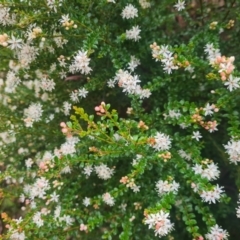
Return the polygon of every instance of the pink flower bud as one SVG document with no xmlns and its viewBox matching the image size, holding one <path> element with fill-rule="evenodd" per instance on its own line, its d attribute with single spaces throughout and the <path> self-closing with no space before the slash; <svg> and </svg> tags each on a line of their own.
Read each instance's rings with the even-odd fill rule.
<svg viewBox="0 0 240 240">
<path fill-rule="evenodd" d="M 97 106 L 93 109 L 95 109 L 95 111 L 100 111 L 100 110 L 99 106 Z"/>
<path fill-rule="evenodd" d="M 61 132 L 62 130 L 62 133 L 67 133 L 68 131 L 68 129 L 66 128 L 62 128 Z"/>
<path fill-rule="evenodd" d="M 60 125 L 62 127 L 66 127 L 66 126 L 65 122 L 61 122 Z"/>
<path fill-rule="evenodd" d="M 40 162 L 39 167 L 40 169 L 45 170 L 47 167 L 45 163 L 46 162 L 41 161 L 43 162 Z"/>
</svg>

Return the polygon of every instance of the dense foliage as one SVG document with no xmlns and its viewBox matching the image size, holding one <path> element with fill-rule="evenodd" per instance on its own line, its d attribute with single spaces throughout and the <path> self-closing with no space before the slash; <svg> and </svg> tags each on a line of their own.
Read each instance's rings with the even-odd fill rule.
<svg viewBox="0 0 240 240">
<path fill-rule="evenodd" d="M 123 239 L 175 239 L 214 240 L 237 239 L 239 235 L 240 202 L 238 190 L 240 186 L 240 127 L 240 99 L 239 95 L 240 75 L 239 37 L 240 33 L 240 1 L 190 0 L 42 0 L 0 0 L 0 54 L 1 58 L 0 101 L 0 190 L 1 218 L 0 233 L 2 239 L 18 240 L 31 239 Z"/>
</svg>

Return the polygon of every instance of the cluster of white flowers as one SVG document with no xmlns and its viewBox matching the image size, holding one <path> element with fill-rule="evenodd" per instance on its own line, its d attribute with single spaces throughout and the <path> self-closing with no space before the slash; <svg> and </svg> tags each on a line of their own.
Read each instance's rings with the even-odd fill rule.
<svg viewBox="0 0 240 240">
<path fill-rule="evenodd" d="M 89 74 L 92 70 L 89 66 L 90 58 L 88 58 L 87 51 L 81 50 L 79 51 L 78 51 L 76 56 L 75 56 L 73 61 L 71 65 L 69 67 L 69 71 L 72 73 L 81 72 L 83 74 Z"/>
<path fill-rule="evenodd" d="M 49 181 L 44 177 L 40 177 L 39 179 L 38 177 L 33 185 L 25 185 L 24 189 L 24 193 L 28 196 L 29 196 L 31 200 L 34 200 L 34 198 L 39 198 L 44 199 L 46 195 L 46 191 L 50 189 Z"/>
<path fill-rule="evenodd" d="M 100 179 L 106 180 L 112 177 L 112 176 L 114 172 L 114 170 L 110 168 L 106 165 L 105 164 L 101 164 L 99 165 L 94 167 L 94 168 L 96 172 L 96 173 Z"/>
<path fill-rule="evenodd" d="M 66 140 L 66 142 L 62 144 L 60 148 L 60 152 L 64 155 L 68 155 L 69 154 L 71 155 L 75 153 L 76 151 L 76 145 L 79 141 L 79 138 L 77 137 L 67 137 Z"/>
<path fill-rule="evenodd" d="M 229 161 L 235 164 L 237 164 L 239 161 L 240 163 L 240 140 L 236 141 L 232 139 L 233 140 L 231 140 L 226 144 L 228 145 L 224 145 L 224 149 L 225 148 L 227 153 L 230 157 Z"/>
<path fill-rule="evenodd" d="M 140 64 L 140 60 L 135 57 L 136 56 L 131 56 L 130 62 L 128 64 L 128 68 L 132 73 L 134 71 L 136 67 Z"/>
<path fill-rule="evenodd" d="M 138 9 L 133 6 L 132 4 L 128 4 L 123 10 L 121 14 L 124 20 L 125 19 L 129 19 L 134 18 L 138 16 Z M 126 39 L 137 41 L 142 37 L 139 35 L 141 30 L 140 29 L 138 25 L 135 26 L 134 25 L 131 29 L 127 30 L 126 31 Z"/>
<path fill-rule="evenodd" d="M 59 32 L 55 32 L 57 33 L 53 34 L 57 36 L 53 38 L 53 39 L 56 44 L 58 48 L 63 48 L 66 43 L 67 45 L 68 41 L 68 40 L 63 38 L 62 34 Z M 54 53 L 55 51 L 55 49 L 53 48 L 49 47 L 49 51 Z"/>
<path fill-rule="evenodd" d="M 155 236 L 159 236 L 160 237 L 165 236 L 170 232 L 173 230 L 173 224 L 170 222 L 169 217 L 169 213 L 165 213 L 165 212 L 161 210 L 160 212 L 153 214 L 151 214 L 147 215 L 145 222 L 145 224 L 147 224 L 149 225 L 149 229 L 155 229 Z"/>
<path fill-rule="evenodd" d="M 154 138 L 155 141 L 153 145 L 152 146 L 155 150 L 159 151 L 164 150 L 169 150 L 169 149 L 171 146 L 171 139 L 166 134 L 159 132 L 158 131 Z"/>
<path fill-rule="evenodd" d="M 204 51 L 207 55 L 208 60 L 212 66 L 214 64 L 217 57 L 221 56 L 220 50 L 214 47 L 213 43 L 210 43 L 206 44 L 206 45 L 204 49 Z"/>
<path fill-rule="evenodd" d="M 201 177 L 207 178 L 209 181 L 218 179 L 220 174 L 220 172 L 217 165 L 214 163 L 209 163 L 211 164 L 207 164 L 203 166 L 204 165 L 199 164 L 195 164 L 194 168 L 193 166 L 192 168 L 195 174 L 197 174 L 201 175 Z"/>
<path fill-rule="evenodd" d="M 81 89 L 72 91 L 70 94 L 70 98 L 72 102 L 76 103 L 79 102 L 79 97 L 84 98 L 86 98 L 88 93 L 88 92 L 84 87 Z"/>
<path fill-rule="evenodd" d="M 161 196 L 165 194 L 167 194 L 171 192 L 173 192 L 175 194 L 177 193 L 179 186 L 179 184 L 174 180 L 170 182 L 168 181 L 159 180 L 156 184 L 156 189 L 157 193 Z"/>
<path fill-rule="evenodd" d="M 213 203 L 215 204 L 217 200 L 218 201 L 219 201 L 222 195 L 221 194 L 225 191 L 222 188 L 217 185 L 211 190 L 207 191 L 202 191 L 200 195 L 204 202 L 206 202 L 210 204 Z"/>
<path fill-rule="evenodd" d="M 20 232 L 16 231 L 18 230 L 14 230 L 11 234 L 10 236 L 10 240 L 25 240 L 26 239 L 25 232 L 24 231 Z M 11 230 L 10 231 L 11 233 Z"/>
<path fill-rule="evenodd" d="M 168 114 L 164 114 L 164 117 L 165 119 L 169 117 L 170 118 L 175 119 L 173 118 L 178 119 L 180 119 L 178 118 L 182 115 L 179 110 L 169 110 L 169 113 Z"/>
<path fill-rule="evenodd" d="M 124 18 L 129 19 L 134 18 L 138 16 L 138 12 L 137 8 L 135 8 L 132 4 L 128 4 L 123 10 L 121 14 L 123 19 L 126 19 Z"/>
<path fill-rule="evenodd" d="M 190 159 L 191 161 L 192 156 L 191 158 L 191 154 L 185 152 L 184 150 L 180 149 L 178 152 L 179 155 L 183 158 L 189 161 Z"/>
<path fill-rule="evenodd" d="M 40 87 L 45 91 L 47 91 L 52 92 L 54 89 L 56 84 L 55 83 L 53 79 L 49 79 L 46 77 L 45 77 L 41 80 Z"/>
<path fill-rule="evenodd" d="M 137 41 L 141 38 L 140 34 L 141 30 L 137 24 L 135 27 L 134 25 L 131 29 L 127 30 L 126 31 L 126 39 L 133 40 L 136 42 Z"/>
<path fill-rule="evenodd" d="M 235 67 L 233 64 L 235 58 L 233 57 L 226 58 L 225 56 L 221 56 L 220 50 L 215 48 L 213 44 L 211 43 L 207 43 L 204 50 L 206 52 L 208 56 L 207 57 L 210 63 L 213 67 L 216 67 L 217 66 L 221 79 L 224 83 L 224 85 L 230 90 L 228 91 L 232 91 L 239 88 L 240 86 L 240 78 L 238 77 L 233 76 L 232 73 Z"/>
<path fill-rule="evenodd" d="M 205 235 L 206 239 L 207 240 L 227 240 L 229 235 L 227 231 L 222 229 L 223 228 L 220 228 L 217 224 L 212 227 L 211 228 L 209 233 Z"/>
<path fill-rule="evenodd" d="M 112 82 L 108 82 L 109 87 L 110 86 L 114 86 L 115 83 L 118 83 L 119 86 L 123 88 L 123 92 L 125 92 L 129 94 L 133 94 L 139 96 L 140 99 L 147 98 L 151 95 L 151 93 L 149 89 L 142 89 L 140 85 L 138 84 L 140 81 L 139 77 L 136 75 L 131 75 L 131 73 L 127 71 L 124 71 L 120 69 L 117 73 L 113 80 L 109 80 Z"/>
<path fill-rule="evenodd" d="M 35 224 L 39 227 L 43 226 L 44 224 L 44 222 L 42 218 L 41 217 L 41 212 L 36 212 L 33 217 L 32 219 Z"/>
<path fill-rule="evenodd" d="M 42 34 L 42 28 L 36 25 L 36 23 L 32 24 L 29 25 L 26 33 L 27 39 L 27 40 L 30 44 L 31 42 Z"/>
<path fill-rule="evenodd" d="M 36 46 L 32 46 L 26 43 L 27 44 L 22 44 L 21 47 L 20 51 L 17 51 L 17 56 L 18 60 L 21 65 L 22 66 L 20 67 L 29 68 L 29 65 L 36 59 L 38 54 L 39 54 L 39 50 Z"/>
<path fill-rule="evenodd" d="M 16 16 L 14 14 L 10 14 L 10 8 L 6 7 L 4 7 L 1 3 L 0 5 L 0 24 L 4 25 L 2 26 L 10 25 L 14 24 L 16 21 Z"/>
<path fill-rule="evenodd" d="M 8 71 L 6 78 L 5 87 L 5 89 L 4 89 L 6 93 L 14 93 L 17 86 L 21 83 L 21 79 L 17 76 L 16 77 L 16 73 L 12 71 Z"/>
<path fill-rule="evenodd" d="M 126 185 L 126 187 L 132 189 L 135 193 L 140 191 L 140 186 L 136 185 L 135 180 L 132 178 L 129 179 L 128 177 L 124 177 L 119 181 Z"/>
<path fill-rule="evenodd" d="M 172 70 L 174 70 L 178 69 L 178 67 L 174 62 L 173 52 L 170 51 L 168 45 L 163 45 L 159 47 L 156 43 L 155 43 L 151 45 L 152 51 L 152 53 L 153 59 L 154 57 L 156 61 L 160 60 L 161 61 L 163 65 L 163 69 L 166 73 L 171 74 L 172 72 Z"/>
<path fill-rule="evenodd" d="M 102 197 L 103 200 L 107 205 L 112 206 L 115 204 L 115 201 L 113 197 L 107 192 L 108 193 L 103 194 Z"/>
<path fill-rule="evenodd" d="M 70 116 L 70 111 L 72 107 L 72 104 L 66 101 L 64 101 L 63 104 L 63 109 L 64 115 L 68 116 L 69 114 Z"/>
<path fill-rule="evenodd" d="M 25 125 L 28 127 L 32 127 L 33 122 L 37 122 L 41 120 L 42 115 L 43 111 L 42 108 L 42 104 L 38 103 L 32 103 L 28 108 L 24 109 L 24 115 L 27 117 L 23 120 L 25 121 Z"/>
<path fill-rule="evenodd" d="M 74 220 L 74 218 L 73 218 L 68 215 L 62 213 L 61 211 L 61 207 L 59 204 L 54 211 L 54 216 L 53 214 L 54 219 L 57 223 L 58 225 L 62 226 L 63 224 L 67 226 L 69 226 L 73 224 Z"/>
</svg>

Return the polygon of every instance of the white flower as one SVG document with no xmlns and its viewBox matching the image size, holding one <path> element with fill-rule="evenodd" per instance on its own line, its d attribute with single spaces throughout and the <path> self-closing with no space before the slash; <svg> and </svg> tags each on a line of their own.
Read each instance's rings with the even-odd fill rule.
<svg viewBox="0 0 240 240">
<path fill-rule="evenodd" d="M 137 166 L 135 165 L 139 164 L 140 160 L 141 162 L 142 155 L 138 154 L 137 154 L 135 159 L 133 159 L 132 164 L 133 166 Z"/>
<path fill-rule="evenodd" d="M 70 21 L 69 14 L 65 15 L 62 15 L 62 17 L 59 21 L 61 24 L 62 22 L 62 24 Z"/>
<path fill-rule="evenodd" d="M 71 169 L 69 165 L 65 165 L 61 170 L 60 174 L 61 173 L 62 174 L 66 174 L 71 173 Z"/>
<path fill-rule="evenodd" d="M 143 9 L 149 8 L 151 6 L 150 2 L 149 2 L 146 0 L 139 0 L 139 3 Z"/>
<path fill-rule="evenodd" d="M 156 136 L 154 137 L 155 141 L 154 145 L 152 147 L 158 151 L 164 150 L 168 150 L 170 148 L 171 144 L 171 139 L 167 135 L 163 133 L 157 132 Z"/>
<path fill-rule="evenodd" d="M 137 8 L 135 8 L 132 4 L 128 4 L 123 10 L 121 14 L 123 18 L 124 20 L 124 18 L 129 19 L 134 18 L 138 16 L 138 12 Z"/>
<path fill-rule="evenodd" d="M 79 97 L 86 98 L 88 93 L 88 92 L 83 86 L 83 88 L 78 90 L 78 95 Z"/>
<path fill-rule="evenodd" d="M 131 59 L 129 63 L 128 64 L 128 68 L 130 71 L 134 71 L 134 70 L 140 63 L 139 58 L 138 60 L 135 56 L 131 56 Z"/>
<path fill-rule="evenodd" d="M 164 65 L 163 69 L 166 73 L 170 74 L 173 72 L 171 71 L 178 68 L 178 67 L 174 65 L 175 64 L 171 61 L 168 61 L 164 63 Z"/>
<path fill-rule="evenodd" d="M 7 41 L 9 45 L 9 48 L 13 50 L 16 49 L 21 49 L 22 47 L 22 39 L 17 39 L 13 36 L 12 35 L 11 39 L 10 39 Z"/>
<path fill-rule="evenodd" d="M 201 137 L 202 139 L 202 137 L 199 131 L 197 131 L 195 132 L 194 130 L 192 138 L 197 140 L 198 142 Z"/>
<path fill-rule="evenodd" d="M 51 196 L 50 201 L 52 201 L 57 203 L 59 200 L 59 195 L 57 195 L 55 191 L 51 194 L 50 193 L 50 198 Z"/>
<path fill-rule="evenodd" d="M 70 94 L 70 98 L 72 102 L 73 101 L 75 103 L 79 102 L 78 93 L 79 95 L 78 91 L 74 90 L 76 91 L 72 91 Z"/>
<path fill-rule="evenodd" d="M 114 88 L 115 86 L 115 80 L 111 79 L 110 78 L 107 82 L 108 87 L 110 88 Z"/>
<path fill-rule="evenodd" d="M 211 227 L 210 231 L 211 232 L 205 235 L 205 236 L 207 240 L 224 240 L 228 239 L 229 234 L 228 233 L 226 230 L 224 230 L 221 228 L 216 224 L 215 226 Z"/>
<path fill-rule="evenodd" d="M 140 191 L 140 186 L 136 185 L 135 183 L 131 188 L 133 191 L 135 193 Z"/>
<path fill-rule="evenodd" d="M 169 213 L 165 213 L 165 212 L 161 210 L 159 213 L 151 214 L 148 215 L 144 223 L 149 225 L 149 228 L 151 228 L 155 229 L 155 236 L 159 235 L 159 237 L 166 236 L 168 233 L 172 231 L 173 227 L 173 225 L 168 218 L 169 217 Z"/>
<path fill-rule="evenodd" d="M 87 197 L 86 196 L 83 200 L 83 205 L 87 207 L 88 206 L 91 204 L 91 199 Z"/>
<path fill-rule="evenodd" d="M 208 54 L 208 55 L 212 54 L 215 49 L 213 45 L 213 43 L 210 43 L 206 44 L 204 48 L 204 52 Z"/>
<path fill-rule="evenodd" d="M 107 205 L 112 206 L 115 204 L 114 198 L 108 193 L 104 193 L 106 194 L 103 194 L 102 199 L 103 197 L 103 200 Z"/>
<path fill-rule="evenodd" d="M 139 35 L 141 31 L 139 27 L 140 26 L 133 26 L 131 29 L 126 31 L 126 39 L 133 40 L 136 42 L 137 41 L 142 37 Z"/>
<path fill-rule="evenodd" d="M 202 109 L 206 112 L 204 114 L 205 116 L 210 115 L 211 116 L 214 112 L 213 113 L 214 106 L 209 104 L 208 102 L 205 108 Z"/>
<path fill-rule="evenodd" d="M 86 167 L 85 165 L 83 172 L 86 176 L 90 176 L 93 170 L 93 167 L 91 165 L 87 165 Z"/>
<path fill-rule="evenodd" d="M 185 1 L 179 0 L 178 1 L 174 6 L 178 11 L 180 11 L 184 9 L 185 9 Z"/>
<path fill-rule="evenodd" d="M 32 164 L 33 164 L 33 160 L 30 158 L 29 158 L 25 160 L 25 164 L 27 168 L 31 168 Z"/>
<path fill-rule="evenodd" d="M 226 88 L 228 88 L 230 92 L 240 87 L 239 84 L 239 82 L 240 78 L 234 77 L 231 75 L 230 75 L 227 81 L 225 81 L 224 85 L 228 87 Z"/>
</svg>

